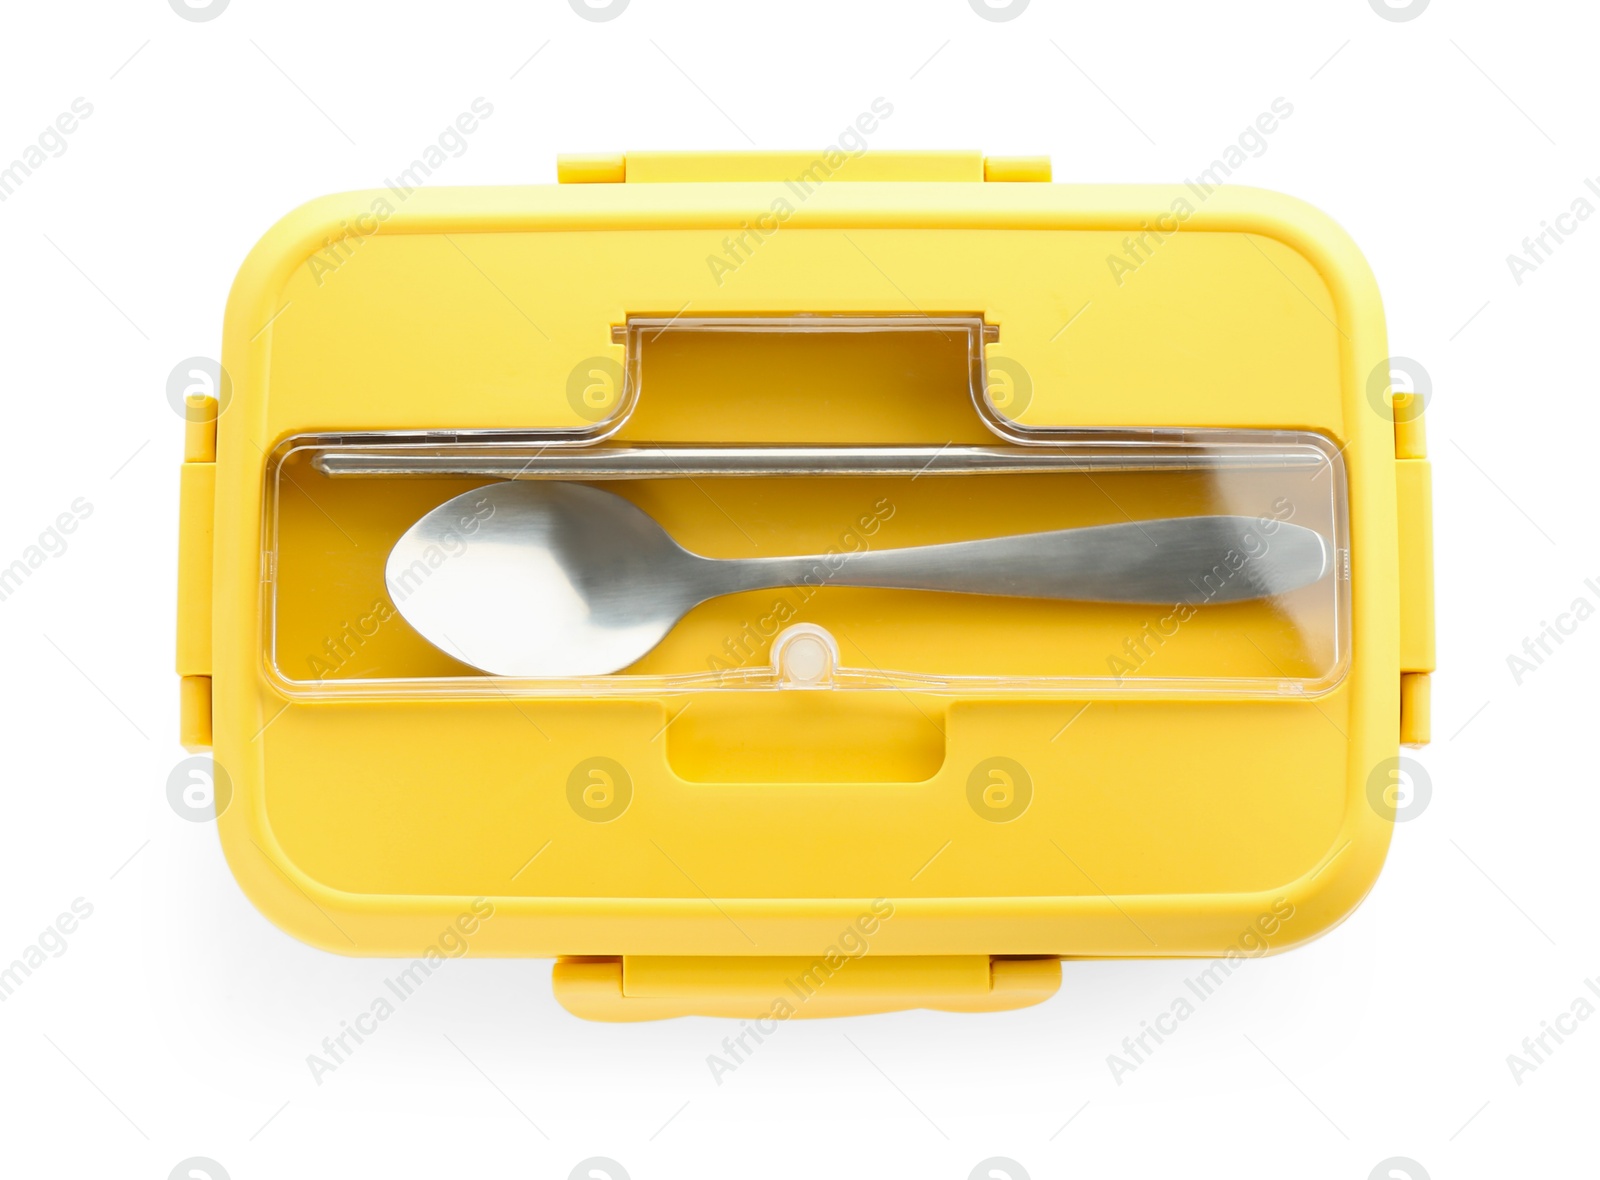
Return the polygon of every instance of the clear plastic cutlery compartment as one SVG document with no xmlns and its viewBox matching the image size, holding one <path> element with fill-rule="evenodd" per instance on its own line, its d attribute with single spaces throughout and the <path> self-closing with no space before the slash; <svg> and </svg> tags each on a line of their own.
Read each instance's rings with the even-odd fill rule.
<svg viewBox="0 0 1600 1180">
<path fill-rule="evenodd" d="M 937 446 L 644 444 L 617 439 L 575 444 L 530 433 L 314 435 L 289 440 L 269 464 L 263 610 L 267 663 L 285 689 L 298 694 L 481 694 L 507 691 L 611 693 L 774 688 L 802 683 L 773 656 L 777 638 L 799 624 L 838 652 L 816 683 L 858 688 L 1286 693 L 1316 693 L 1338 682 L 1347 655 L 1348 563 L 1342 462 L 1322 437 L 1292 432 L 1152 432 L 1129 436 L 1066 432 L 1022 446 L 998 440 Z M 385 568 L 396 542 L 421 518 L 453 498 L 509 479 L 580 483 L 633 503 L 686 550 L 710 559 L 814 556 L 797 580 L 708 599 L 690 608 L 643 657 L 605 676 L 515 678 L 490 676 L 423 635 L 406 616 L 406 597 L 484 545 L 501 544 L 488 500 L 463 513 L 388 583 Z M 863 553 L 1116 524 L 1133 544 L 1143 523 L 1201 515 L 1238 518 L 1238 542 L 1182 569 L 1182 589 L 1148 602 L 1058 600 L 841 584 Z M 1326 569 L 1302 571 L 1292 589 L 1256 596 L 1243 589 L 1280 552 L 1289 529 L 1312 529 L 1326 544 Z"/>
</svg>

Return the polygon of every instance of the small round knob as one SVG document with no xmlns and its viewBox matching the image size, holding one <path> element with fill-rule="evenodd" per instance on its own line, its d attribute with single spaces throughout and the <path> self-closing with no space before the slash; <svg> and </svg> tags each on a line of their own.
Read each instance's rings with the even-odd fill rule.
<svg viewBox="0 0 1600 1180">
<path fill-rule="evenodd" d="M 834 637 L 825 629 L 814 624 L 804 623 L 788 626 L 775 637 L 771 650 L 772 666 L 782 687 L 799 688 L 830 687 L 839 662 L 839 649 Z"/>
</svg>

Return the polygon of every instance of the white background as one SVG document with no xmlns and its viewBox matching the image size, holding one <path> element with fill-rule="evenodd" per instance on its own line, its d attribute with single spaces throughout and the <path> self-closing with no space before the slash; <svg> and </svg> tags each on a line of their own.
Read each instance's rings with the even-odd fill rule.
<svg viewBox="0 0 1600 1180">
<path fill-rule="evenodd" d="M 985 1157 L 1007 1156 L 1032 1175 L 1355 1177 L 1402 1155 L 1436 1178 L 1544 1173 L 1563 1159 L 1592 1170 L 1600 1019 L 1589 1020 L 1519 1085 L 1505 1061 L 1600 976 L 1593 865 L 1600 796 L 1593 741 L 1600 621 L 1588 620 L 1519 687 L 1506 658 L 1580 595 L 1600 606 L 1594 499 L 1596 217 L 1518 285 L 1505 260 L 1600 177 L 1591 9 L 1438 2 L 1410 21 L 1383 20 L 1368 4 L 1034 4 L 1013 21 L 981 20 L 964 1 L 685 5 L 639 0 L 608 23 L 580 19 L 564 0 L 423 6 L 236 0 L 214 21 L 181 20 L 164 0 L 7 5 L 0 45 L 0 164 L 18 155 L 79 96 L 94 112 L 0 207 L 5 460 L 0 466 L 0 564 L 9 564 L 79 496 L 94 513 L 0 610 L 5 659 L 0 964 L 20 955 L 76 897 L 94 913 L 0 1008 L 0 1175 L 163 1177 L 191 1155 L 218 1160 L 232 1177 L 500 1175 L 564 1177 L 584 1157 L 609 1156 L 633 1177 L 878 1174 L 963 1178 Z M 1295 111 L 1236 179 L 1303 197 L 1337 217 L 1367 254 L 1385 295 L 1392 352 L 1418 359 L 1431 378 L 1440 636 L 1428 807 L 1399 829 L 1382 880 L 1352 919 L 1308 948 L 1250 964 L 1120 1085 L 1105 1058 L 1177 996 L 1197 962 L 1070 963 L 1052 1003 L 987 1018 L 923 1013 L 788 1024 L 719 1087 L 704 1063 L 731 1026 L 699 1018 L 625 1027 L 581 1023 L 553 1004 L 547 962 L 456 960 L 319 1086 L 304 1059 L 376 996 L 395 963 L 335 957 L 297 944 L 255 912 L 230 878 L 212 826 L 179 819 L 164 797 L 177 731 L 172 629 L 180 424 L 164 398 L 167 375 L 182 358 L 217 353 L 225 293 L 246 250 L 285 211 L 319 193 L 381 185 L 481 95 L 495 113 L 434 179 L 449 184 L 553 182 L 556 152 L 637 148 L 812 148 L 830 140 L 878 95 L 895 104 L 873 146 L 1051 154 L 1058 182 L 1176 181 L 1205 167 L 1280 95 Z"/>
</svg>

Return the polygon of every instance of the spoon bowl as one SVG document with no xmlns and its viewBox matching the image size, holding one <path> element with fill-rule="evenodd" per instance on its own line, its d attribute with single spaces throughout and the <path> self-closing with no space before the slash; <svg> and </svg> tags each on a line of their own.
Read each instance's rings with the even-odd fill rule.
<svg viewBox="0 0 1600 1180">
<path fill-rule="evenodd" d="M 637 660 L 658 644 L 677 620 L 704 596 L 693 592 L 691 570 L 704 560 L 687 553 L 648 515 L 620 497 L 588 486 L 559 482 L 494 484 L 459 496 L 424 516 L 396 544 L 387 562 L 386 584 L 401 614 L 425 637 L 460 660 L 496 674 L 581 677 L 612 672 Z"/>
</svg>

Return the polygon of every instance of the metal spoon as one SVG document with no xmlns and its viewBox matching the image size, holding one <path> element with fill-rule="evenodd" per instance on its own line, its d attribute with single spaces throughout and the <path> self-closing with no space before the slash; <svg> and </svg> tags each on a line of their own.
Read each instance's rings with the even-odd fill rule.
<svg viewBox="0 0 1600 1180">
<path fill-rule="evenodd" d="M 632 502 L 598 488 L 553 481 L 495 483 L 457 496 L 426 514 L 399 539 L 386 562 L 386 585 L 399 611 L 417 631 L 441 649 L 486 672 L 510 677 L 579 677 L 617 672 L 651 651 L 687 611 L 708 599 L 740 591 L 800 584 L 914 589 L 998 596 L 1164 604 L 1233 602 L 1285 593 L 1320 580 L 1329 570 L 1330 549 L 1319 532 L 1281 521 L 1268 533 L 1254 517 L 1206 516 L 1142 521 L 951 543 L 820 556 L 712 559 L 689 553 Z"/>
</svg>

